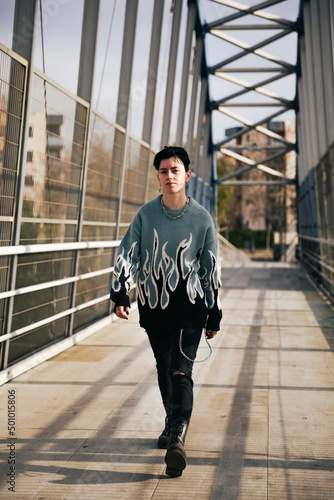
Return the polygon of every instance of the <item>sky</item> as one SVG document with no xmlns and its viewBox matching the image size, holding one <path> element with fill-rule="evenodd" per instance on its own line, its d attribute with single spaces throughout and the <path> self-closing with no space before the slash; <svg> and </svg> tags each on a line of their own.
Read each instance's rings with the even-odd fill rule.
<svg viewBox="0 0 334 500">
<path fill-rule="evenodd" d="M 43 27 L 45 50 L 45 70 L 47 75 L 70 92 L 76 93 L 82 19 L 84 0 L 42 0 L 43 12 Z M 108 118 L 114 121 L 116 116 L 118 89 L 118 81 L 121 57 L 125 0 L 101 0 L 93 106 Z M 140 139 L 144 107 L 153 4 L 154 0 L 139 0 L 135 54 L 132 83 L 132 99 L 129 118 L 129 129 L 132 134 Z M 162 117 L 170 31 L 172 20 L 169 12 L 171 0 L 165 0 L 164 23 L 162 27 L 162 45 L 159 70 L 160 80 L 156 103 L 157 115 Z M 208 33 L 205 38 L 207 62 L 211 66 L 241 51 L 241 49 Z M 263 48 L 267 52 L 292 64 L 296 63 L 297 34 L 292 34 Z M 0 42 L 10 49 L 12 45 L 12 28 L 15 0 L 0 0 Z M 233 14 L 235 10 L 210 0 L 198 0 L 203 21 L 208 22 Z M 210 99 L 217 100 L 239 90 L 240 86 L 226 82 L 215 76 L 210 76 Z M 299 0 L 287 0 L 265 10 L 295 22 L 299 9 Z M 238 30 L 225 33 L 251 45 L 273 35 L 273 30 L 260 30 L 248 32 Z M 289 99 L 293 99 L 295 94 L 295 77 L 291 76 L 265 87 L 269 90 Z M 225 129 L 239 124 L 234 120 L 215 111 L 214 116 L 214 142 L 219 141 L 225 134 Z M 178 57 L 172 120 L 175 128 L 177 113 L 182 59 Z M 43 71 L 40 19 L 39 20 L 36 39 L 35 66 Z M 255 65 L 264 66 L 269 64 L 262 58 L 250 55 L 234 63 L 235 67 Z M 242 115 L 247 118 L 258 119 L 264 113 L 268 114 L 268 108 L 251 108 L 242 111 Z M 248 73 L 233 75 L 250 83 L 257 83 L 269 75 Z M 265 22 L 254 15 L 243 18 L 232 22 L 238 24 L 244 23 L 259 24 Z M 264 102 L 266 98 L 253 93 L 243 99 Z M 158 142 L 162 124 L 156 119 L 154 141 Z M 182 15 L 182 26 L 186 25 L 186 0 L 184 0 Z M 261 0 L 239 0 L 250 6 L 258 4 Z M 184 42 L 184 28 L 178 44 L 181 49 Z M 290 112 L 281 119 L 293 119 L 294 115 Z M 232 108 L 234 112 L 240 114 L 241 108 Z"/>
</svg>

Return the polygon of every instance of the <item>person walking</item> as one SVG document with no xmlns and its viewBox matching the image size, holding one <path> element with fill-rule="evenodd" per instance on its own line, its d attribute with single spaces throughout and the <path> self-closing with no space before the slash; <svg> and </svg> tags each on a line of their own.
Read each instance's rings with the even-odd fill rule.
<svg viewBox="0 0 334 500">
<path fill-rule="evenodd" d="M 110 297 L 114 304 L 114 312 L 119 318 L 127 319 L 130 307 L 128 293 L 135 280 L 137 284 L 140 325 L 146 330 L 156 362 L 159 389 L 166 414 L 165 427 L 158 439 L 158 447 L 166 450 L 165 461 L 167 465 L 166 474 L 173 477 L 180 477 L 187 464 L 187 457 L 184 445 L 193 407 L 193 386 L 192 371 L 203 328 L 207 339 L 211 339 L 219 332 L 222 315 L 218 295 L 220 284 L 220 266 L 216 231 L 211 217 L 207 210 L 186 194 L 186 185 L 191 176 L 189 155 L 182 147 L 168 146 L 156 154 L 153 164 L 156 170 L 162 194 L 142 206 L 135 215 L 119 247 L 114 268 L 114 276 Z"/>
</svg>

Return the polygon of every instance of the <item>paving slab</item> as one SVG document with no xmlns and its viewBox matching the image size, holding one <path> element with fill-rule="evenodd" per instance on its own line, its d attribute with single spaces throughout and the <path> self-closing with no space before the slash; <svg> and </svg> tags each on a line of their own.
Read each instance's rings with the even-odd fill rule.
<svg viewBox="0 0 334 500">
<path fill-rule="evenodd" d="M 154 359 L 144 331 L 138 326 L 138 311 L 132 310 L 128 321 L 116 321 L 74 346 L 0 387 L 0 498 L 26 500 L 157 499 L 250 500 L 332 500 L 334 496 L 334 370 L 333 366 L 334 330 L 334 309 L 313 286 L 298 266 L 271 262 L 249 262 L 237 265 L 223 264 L 221 299 L 224 315 L 222 331 L 212 342 L 213 354 L 209 360 L 194 366 L 195 404 L 186 444 L 188 465 L 181 478 L 170 478 L 165 475 L 164 451 L 157 448 L 157 438 L 163 426 L 164 415 L 157 386 Z M 8 401 L 13 402 L 15 396 L 15 433 L 10 437 L 8 427 Z M 198 353 L 199 360 L 206 357 L 208 349 L 203 340 Z"/>
</svg>

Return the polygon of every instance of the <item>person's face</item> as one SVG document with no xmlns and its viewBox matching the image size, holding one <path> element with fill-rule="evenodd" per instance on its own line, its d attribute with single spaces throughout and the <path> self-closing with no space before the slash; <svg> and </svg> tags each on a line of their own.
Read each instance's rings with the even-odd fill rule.
<svg viewBox="0 0 334 500">
<path fill-rule="evenodd" d="M 173 158 L 165 159 L 161 161 L 157 177 L 160 184 L 162 188 L 163 193 L 166 194 L 178 193 L 185 190 L 185 185 L 189 180 L 191 176 L 191 171 L 186 172 L 183 162 L 179 158 L 175 157 Z"/>
</svg>

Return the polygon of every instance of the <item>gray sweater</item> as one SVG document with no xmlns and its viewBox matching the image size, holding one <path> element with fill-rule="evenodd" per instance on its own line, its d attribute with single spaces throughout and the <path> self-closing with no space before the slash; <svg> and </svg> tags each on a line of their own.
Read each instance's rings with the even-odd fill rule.
<svg viewBox="0 0 334 500">
<path fill-rule="evenodd" d="M 131 305 L 127 294 L 132 284 L 136 281 L 138 290 L 138 303 L 141 326 L 146 329 L 174 330 L 186 327 L 203 328 L 218 331 L 222 313 L 219 306 L 218 291 L 220 284 L 220 270 L 216 232 L 211 216 L 201 205 L 191 198 L 186 211 L 180 218 L 171 221 L 163 211 L 160 196 L 140 207 L 119 246 L 114 273 L 114 279 L 111 291 L 111 298 L 115 303 L 115 307 Z M 173 218 L 182 212 L 166 209 Z"/>
</svg>

